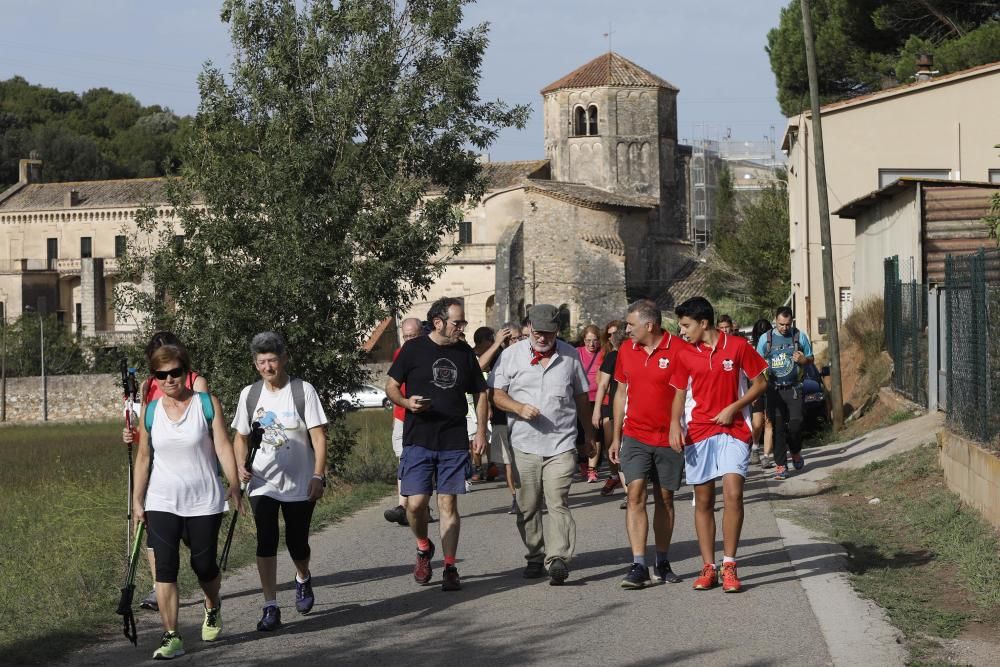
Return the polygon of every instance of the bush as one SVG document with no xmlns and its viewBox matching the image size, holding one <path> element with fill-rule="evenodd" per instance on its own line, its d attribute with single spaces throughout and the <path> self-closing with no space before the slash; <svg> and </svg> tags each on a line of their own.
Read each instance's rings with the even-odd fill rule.
<svg viewBox="0 0 1000 667">
<path fill-rule="evenodd" d="M 347 417 L 347 424 L 353 431 L 353 445 L 346 453 L 342 464 L 336 469 L 337 473 L 347 481 L 354 483 L 379 482 L 393 483 L 396 478 L 398 462 L 391 445 L 392 417 L 389 411 L 364 410 L 350 413 Z"/>
<path fill-rule="evenodd" d="M 884 300 L 880 297 L 872 297 L 863 300 L 854 307 L 851 314 L 843 323 L 843 328 L 846 335 L 847 342 L 855 345 L 863 352 L 864 365 L 868 366 L 876 362 L 885 346 Z"/>
</svg>

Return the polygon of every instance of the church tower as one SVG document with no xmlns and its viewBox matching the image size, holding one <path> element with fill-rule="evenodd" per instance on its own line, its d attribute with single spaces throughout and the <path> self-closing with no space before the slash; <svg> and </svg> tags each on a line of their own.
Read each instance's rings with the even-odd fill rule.
<svg viewBox="0 0 1000 667">
<path fill-rule="evenodd" d="M 647 196 L 659 200 L 657 233 L 662 236 L 681 237 L 684 233 L 680 215 L 678 178 L 676 172 L 677 124 L 676 87 L 616 53 L 610 52 L 596 58 L 542 90 L 546 157 L 550 160 L 552 180 L 580 183 L 615 193 Z"/>
</svg>

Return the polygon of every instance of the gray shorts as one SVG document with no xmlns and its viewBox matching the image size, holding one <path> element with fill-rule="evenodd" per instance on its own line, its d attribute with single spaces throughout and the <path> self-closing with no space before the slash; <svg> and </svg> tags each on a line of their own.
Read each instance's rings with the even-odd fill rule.
<svg viewBox="0 0 1000 667">
<path fill-rule="evenodd" d="M 619 454 L 621 471 L 624 475 L 626 484 L 642 479 L 646 479 L 667 490 L 676 491 L 680 488 L 682 475 L 684 468 L 684 456 L 668 446 L 651 446 L 628 436 L 623 438 Z"/>
<path fill-rule="evenodd" d="M 510 443 L 508 425 L 506 424 L 494 424 L 490 433 L 489 461 L 495 463 L 501 463 L 508 465 L 513 464 L 513 454 Z"/>
</svg>

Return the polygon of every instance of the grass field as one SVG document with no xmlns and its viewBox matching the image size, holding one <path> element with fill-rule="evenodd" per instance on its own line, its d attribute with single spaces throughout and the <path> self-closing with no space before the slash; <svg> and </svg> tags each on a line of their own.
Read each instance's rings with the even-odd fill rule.
<svg viewBox="0 0 1000 667">
<path fill-rule="evenodd" d="M 121 621 L 114 613 L 124 572 L 127 462 L 126 448 L 120 442 L 120 423 L 7 427 L 0 429 L 0 488 L 5 505 L 0 513 L 0 638 L 0 654 L 6 664 L 43 663 L 93 638 L 96 632 Z M 335 520 L 391 492 L 392 485 L 382 482 L 354 484 L 335 482 L 315 510 L 313 527 Z M 349 413 L 349 425 L 358 431 L 359 451 L 390 450 L 391 415 L 380 410 Z M 230 569 L 252 562 L 255 548 L 252 521 L 240 520 L 230 559 Z M 182 565 L 180 586 L 183 595 L 198 589 L 192 574 Z M 147 593 L 150 583 L 148 567 L 141 565 L 137 582 L 137 598 Z M 222 540 L 229 522 L 225 519 Z"/>
<path fill-rule="evenodd" d="M 938 657 L 936 639 L 954 639 L 973 625 L 979 634 L 998 636 L 1000 611 L 1000 544 L 995 533 L 979 514 L 963 505 L 958 497 L 947 489 L 936 459 L 937 447 L 932 444 L 868 465 L 862 469 L 835 473 L 828 497 L 832 499 L 830 519 L 833 535 L 848 551 L 854 587 L 887 610 L 893 624 L 905 633 L 915 663 L 934 663 Z M 872 506 L 868 501 L 876 496 L 880 502 Z"/>
</svg>

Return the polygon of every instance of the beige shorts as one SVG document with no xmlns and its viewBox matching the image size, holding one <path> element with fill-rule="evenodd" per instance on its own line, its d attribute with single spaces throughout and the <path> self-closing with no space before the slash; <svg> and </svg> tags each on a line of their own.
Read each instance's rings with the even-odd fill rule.
<svg viewBox="0 0 1000 667">
<path fill-rule="evenodd" d="M 513 462 L 513 455 L 510 443 L 508 425 L 504 424 L 494 424 L 491 431 L 489 454 L 489 461 L 496 463 L 501 462 L 506 465 L 511 465 Z"/>
</svg>

